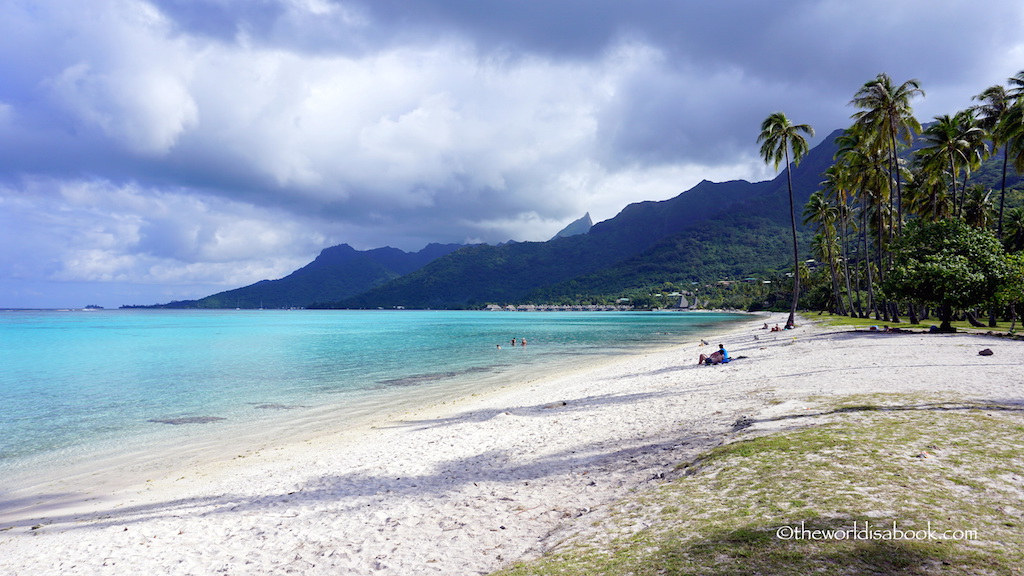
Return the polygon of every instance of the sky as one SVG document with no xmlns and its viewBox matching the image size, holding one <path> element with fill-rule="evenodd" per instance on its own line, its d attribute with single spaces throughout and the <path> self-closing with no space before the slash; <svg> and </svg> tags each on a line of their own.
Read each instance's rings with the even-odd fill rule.
<svg viewBox="0 0 1024 576">
<path fill-rule="evenodd" d="M 761 181 L 776 175 L 757 155 L 760 122 L 775 110 L 816 128 L 816 140 L 850 124 L 850 100 L 862 85 L 884 71 L 897 82 L 917 78 L 926 94 L 912 103 L 920 121 L 968 107 L 973 96 L 1024 69 L 1024 4 L 1018 0 L 789 0 L 781 2 L 722 0 L 135 0 L 5 0 L 0 3 L 0 308 L 116 306 L 196 298 L 287 274 L 311 261 L 323 248 L 345 242 L 360 250 L 388 246 L 416 252 L 427 244 L 546 240 L 588 211 L 595 222 L 611 218 L 630 202 L 671 199 L 705 179 Z"/>
</svg>

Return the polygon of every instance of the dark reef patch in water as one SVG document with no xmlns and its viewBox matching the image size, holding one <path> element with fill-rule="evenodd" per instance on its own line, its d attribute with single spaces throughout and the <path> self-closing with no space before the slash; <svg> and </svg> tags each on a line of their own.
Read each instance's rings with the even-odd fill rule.
<svg viewBox="0 0 1024 576">
<path fill-rule="evenodd" d="M 432 373 L 378 381 L 379 384 L 389 387 L 394 386 L 415 386 L 424 383 L 442 380 L 464 375 L 476 373 L 491 372 L 495 368 L 489 367 L 474 367 L 459 371 L 453 371 L 436 373 Z"/>
<path fill-rule="evenodd" d="M 258 404 L 252 403 L 255 409 L 272 410 L 288 410 L 302 408 L 306 408 L 309 406 L 295 405 L 288 405 L 276 403 L 262 403 Z"/>
<path fill-rule="evenodd" d="M 197 416 L 193 417 L 182 417 L 174 418 L 150 419 L 149 422 L 159 423 L 173 425 L 198 424 L 203 424 L 226 420 L 227 418 L 211 416 Z"/>
</svg>

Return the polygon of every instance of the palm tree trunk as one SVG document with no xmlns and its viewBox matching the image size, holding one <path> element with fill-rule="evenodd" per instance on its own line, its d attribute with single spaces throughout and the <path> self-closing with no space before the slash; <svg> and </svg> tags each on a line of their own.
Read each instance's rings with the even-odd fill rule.
<svg viewBox="0 0 1024 576">
<path fill-rule="evenodd" d="M 828 244 L 828 256 L 834 301 L 837 314 L 845 315 L 845 308 L 841 296 L 841 292 L 839 288 L 838 273 L 836 265 L 836 256 L 832 253 L 834 248 L 832 240 L 826 237 Z"/>
<path fill-rule="evenodd" d="M 842 233 L 841 241 L 842 243 L 842 252 L 843 260 L 842 265 L 846 288 L 849 312 L 852 317 L 855 311 L 851 286 L 849 268 L 849 252 L 848 225 L 846 211 L 846 206 L 844 201 L 843 212 L 841 215 Z"/>
<path fill-rule="evenodd" d="M 900 178 L 897 149 L 896 132 L 893 128 L 890 132 L 891 160 L 891 171 L 896 183 L 897 222 L 899 235 L 902 236 L 902 223 L 903 219 L 901 177 Z"/>
<path fill-rule="evenodd" d="M 952 152 L 949 155 L 949 160 L 951 180 L 954 216 L 960 217 L 960 205 L 958 201 L 957 186 L 957 181 L 954 162 Z"/>
<path fill-rule="evenodd" d="M 879 280 L 880 285 L 884 281 L 883 270 L 883 239 L 884 223 L 882 206 L 880 201 L 878 211 L 878 218 L 877 241 L 876 252 Z M 888 303 L 883 299 L 880 306 L 876 307 L 876 320 L 883 320 L 888 321 L 889 317 Z"/>
<path fill-rule="evenodd" d="M 791 168 L 789 157 L 789 150 L 787 145 L 785 153 L 790 210 L 792 239 L 792 246 L 794 263 L 793 280 L 793 294 L 790 314 L 787 322 L 787 326 L 791 327 L 795 325 L 795 314 L 797 309 L 800 290 L 799 265 L 799 258 L 795 212 L 795 203 L 793 194 L 793 190 Z"/>
<path fill-rule="evenodd" d="M 997 232 L 997 236 L 1001 241 L 1003 237 L 1003 217 L 1007 169 L 1009 141 L 1004 146 L 1004 156 L 1002 168 L 1002 179 L 999 208 Z"/>
<path fill-rule="evenodd" d="M 873 281 L 871 269 L 871 259 L 868 240 L 868 229 L 867 198 L 862 201 L 862 229 L 861 236 L 863 241 L 864 255 L 862 259 L 865 267 L 868 296 L 868 304 L 869 314 L 874 314 L 878 319 L 877 304 L 874 296 L 873 287 Z"/>
</svg>

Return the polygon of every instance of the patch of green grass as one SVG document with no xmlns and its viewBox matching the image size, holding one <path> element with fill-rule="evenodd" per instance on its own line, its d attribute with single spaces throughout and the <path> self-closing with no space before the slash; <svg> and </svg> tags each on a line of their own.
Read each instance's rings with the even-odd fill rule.
<svg viewBox="0 0 1024 576">
<path fill-rule="evenodd" d="M 610 519 L 573 538 L 540 560 L 514 566 L 499 574 L 507 576 L 592 575 L 650 576 L 677 575 L 818 574 L 828 575 L 869 574 L 1010 574 L 1024 564 L 1021 482 L 1024 472 L 1024 413 L 1019 406 L 959 402 L 950 396 L 878 395 L 850 397 L 823 407 L 820 422 L 796 431 L 740 439 L 707 452 L 688 466 L 685 476 L 615 505 Z M 939 539 L 896 538 L 891 528 L 922 535 L 930 527 Z M 976 531 L 976 539 L 940 539 L 946 531 Z M 867 526 L 879 532 L 875 537 L 856 538 L 856 528 L 869 535 Z"/>
<path fill-rule="evenodd" d="M 897 327 L 901 329 L 920 330 L 928 330 L 932 325 L 937 326 L 942 322 L 937 318 L 933 317 L 916 324 L 911 324 L 908 317 L 901 317 L 901 322 L 898 323 L 870 318 L 852 318 L 848 316 L 829 313 L 803 313 L 804 320 L 823 324 L 827 326 L 848 326 L 860 329 L 868 329 L 872 326 L 881 326 Z M 1004 334 L 1008 332 L 1013 324 L 1009 321 L 998 321 L 996 327 L 987 327 L 988 319 L 983 317 L 982 322 L 987 325 L 983 328 L 971 326 L 968 321 L 954 321 L 950 324 L 959 331 L 970 331 L 984 332 L 991 331 Z M 1024 329 L 1019 319 L 1015 328 L 1018 333 Z"/>
</svg>

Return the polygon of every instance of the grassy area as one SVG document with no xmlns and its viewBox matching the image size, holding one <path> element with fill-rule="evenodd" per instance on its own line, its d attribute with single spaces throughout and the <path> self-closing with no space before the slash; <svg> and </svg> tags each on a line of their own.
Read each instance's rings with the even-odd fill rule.
<svg viewBox="0 0 1024 576">
<path fill-rule="evenodd" d="M 743 439 L 723 445 L 684 467 L 687 475 L 615 505 L 609 516 L 545 557 L 498 573 L 506 576 L 588 575 L 653 576 L 657 575 L 848 574 L 978 575 L 1020 573 L 1024 558 L 1024 412 L 1020 405 L 981 405 L 943 397 L 925 398 L 900 395 L 878 395 L 851 398 L 823 409 L 819 422 L 799 430 Z M 811 531 L 836 531 L 831 538 Z M 925 538 L 929 526 L 935 539 Z M 901 538 L 892 530 L 908 532 Z"/>
<path fill-rule="evenodd" d="M 800 315 L 809 320 L 818 321 L 824 324 L 832 326 L 852 326 L 866 329 L 873 325 L 879 327 L 883 326 L 898 327 L 902 329 L 926 330 L 933 325 L 938 326 L 941 322 L 935 317 L 918 324 L 910 324 L 908 317 L 901 317 L 902 322 L 898 323 L 880 321 L 872 318 L 865 319 L 827 313 L 804 312 Z M 996 327 L 991 328 L 987 327 L 987 319 L 981 319 L 986 324 L 985 328 L 972 327 L 968 321 L 955 321 L 951 323 L 958 331 L 969 331 L 986 332 L 991 330 L 996 333 L 1008 333 L 1013 323 L 1006 321 L 998 322 Z M 1019 319 L 1016 325 L 1016 332 L 1020 333 L 1023 327 Z"/>
</svg>

